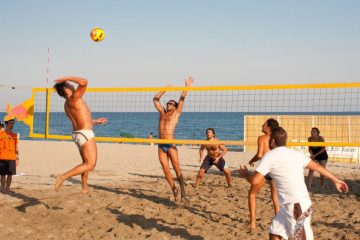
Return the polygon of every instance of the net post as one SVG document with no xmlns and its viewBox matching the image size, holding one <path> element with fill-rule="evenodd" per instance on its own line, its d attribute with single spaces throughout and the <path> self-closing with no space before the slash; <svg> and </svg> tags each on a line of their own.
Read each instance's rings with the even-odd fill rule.
<svg viewBox="0 0 360 240">
<path fill-rule="evenodd" d="M 48 138 L 49 132 L 49 128 L 50 112 L 50 93 L 49 88 L 46 88 L 46 107 L 45 124 L 45 138 Z"/>
</svg>

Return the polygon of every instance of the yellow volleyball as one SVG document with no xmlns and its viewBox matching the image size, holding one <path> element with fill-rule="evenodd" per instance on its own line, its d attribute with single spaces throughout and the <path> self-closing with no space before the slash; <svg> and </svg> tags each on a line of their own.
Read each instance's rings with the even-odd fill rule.
<svg viewBox="0 0 360 240">
<path fill-rule="evenodd" d="M 98 27 L 96 27 L 92 29 L 90 33 L 90 36 L 93 41 L 98 42 L 102 41 L 105 37 L 105 33 L 103 29 Z"/>
</svg>

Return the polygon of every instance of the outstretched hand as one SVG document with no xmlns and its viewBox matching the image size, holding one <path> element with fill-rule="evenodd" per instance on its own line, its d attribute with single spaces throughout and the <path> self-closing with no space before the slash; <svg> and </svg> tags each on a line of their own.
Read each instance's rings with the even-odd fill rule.
<svg viewBox="0 0 360 240">
<path fill-rule="evenodd" d="M 187 87 L 191 86 L 191 85 L 194 81 L 192 77 L 191 76 L 189 77 L 185 80 L 185 86 Z"/>
<path fill-rule="evenodd" d="M 93 122 L 93 124 L 97 124 L 102 125 L 107 123 L 108 119 L 106 118 L 97 118 L 99 119 L 94 119 Z"/>
<path fill-rule="evenodd" d="M 254 163 L 251 159 L 248 163 L 251 167 L 254 167 L 255 164 Z"/>
<path fill-rule="evenodd" d="M 335 182 L 335 185 L 337 189 L 339 192 L 343 192 L 347 193 L 349 190 L 349 188 L 347 184 L 345 184 L 347 183 L 341 180 L 337 180 L 339 181 Z"/>
<path fill-rule="evenodd" d="M 241 177 L 246 178 L 249 174 L 249 172 L 246 166 L 244 165 L 240 165 L 240 167 L 238 171 L 240 176 Z"/>
</svg>

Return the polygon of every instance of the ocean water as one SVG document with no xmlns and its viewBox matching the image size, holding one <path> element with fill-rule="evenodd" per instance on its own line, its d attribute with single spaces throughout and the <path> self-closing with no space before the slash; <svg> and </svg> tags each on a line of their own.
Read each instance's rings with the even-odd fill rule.
<svg viewBox="0 0 360 240">
<path fill-rule="evenodd" d="M 351 112 L 343 113 L 331 113 L 327 112 L 321 113 L 294 113 L 274 112 L 270 113 L 252 112 L 253 113 L 233 112 L 184 112 L 181 116 L 175 131 L 175 139 L 191 139 L 200 140 L 205 139 L 205 130 L 210 127 L 215 129 L 217 138 L 225 140 L 244 140 L 244 115 L 267 115 L 265 114 L 279 115 L 358 115 L 358 113 Z M 108 123 L 104 125 L 94 125 L 94 131 L 97 137 L 125 137 L 146 138 L 152 131 L 155 138 L 158 138 L 158 128 L 159 112 L 92 112 L 93 118 L 105 117 L 108 118 Z M 64 112 L 54 112 L 50 114 L 50 134 L 65 135 L 70 135 L 72 130 L 71 124 Z M 45 112 L 36 112 L 34 116 L 34 133 L 45 133 Z M 21 122 L 17 121 L 13 130 L 19 133 L 22 139 L 29 139 L 29 127 Z M 0 119 L 4 119 L 5 113 L 0 113 Z"/>
<path fill-rule="evenodd" d="M 205 130 L 210 127 L 214 128 L 216 132 L 216 136 L 220 139 L 233 140 L 243 140 L 244 124 L 244 113 L 215 112 L 205 113 L 184 112 L 181 116 L 175 131 L 175 138 L 180 139 L 205 139 Z M 150 132 L 154 132 L 154 137 L 158 138 L 158 126 L 159 114 L 155 112 L 92 112 L 93 118 L 105 117 L 108 118 L 108 123 L 104 125 L 94 125 L 94 131 L 97 137 L 127 137 L 131 136 L 137 138 L 146 138 Z M 71 124 L 64 112 L 50 113 L 50 134 L 70 135 L 72 128 Z M 34 133 L 45 133 L 45 113 L 35 113 L 34 118 Z M 17 121 L 13 130 L 19 133 L 22 139 L 29 139 L 29 127 L 21 122 Z M 0 113 L 0 118 L 3 119 L 6 113 Z"/>
</svg>

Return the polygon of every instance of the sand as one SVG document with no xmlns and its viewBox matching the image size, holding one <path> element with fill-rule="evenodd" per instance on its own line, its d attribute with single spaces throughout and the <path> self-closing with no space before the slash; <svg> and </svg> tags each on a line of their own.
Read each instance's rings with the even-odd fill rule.
<svg viewBox="0 0 360 240">
<path fill-rule="evenodd" d="M 247 228 L 248 220 L 247 193 L 250 185 L 237 174 L 238 166 L 247 162 L 253 153 L 229 152 L 226 157 L 233 175 L 233 187 L 228 188 L 223 174 L 214 167 L 207 173 L 199 189 L 192 188 L 199 167 L 198 150 L 185 146 L 179 147 L 180 161 L 186 183 L 186 190 L 191 204 L 186 207 L 174 204 L 171 191 L 165 179 L 157 157 L 157 146 L 98 143 L 98 163 L 95 170 L 89 175 L 89 184 L 95 189 L 89 195 L 80 194 L 81 188 L 80 177 L 75 177 L 65 182 L 59 193 L 54 191 L 55 176 L 64 172 L 81 162 L 75 143 L 67 142 L 37 141 L 20 141 L 21 160 L 17 171 L 19 176 L 13 177 L 12 192 L 8 195 L 0 194 L 0 239 L 174 239 L 268 239 L 267 229 L 273 217 L 273 212 L 268 184 L 261 190 L 257 198 L 257 230 L 251 231 Z M 312 222 L 315 239 L 360 239 L 360 216 L 358 212 L 360 191 L 360 164 L 351 164 L 329 163 L 328 168 L 340 177 L 345 178 L 351 190 L 349 194 L 339 194 L 329 181 L 326 190 L 319 189 L 319 180 L 317 174 L 311 194 L 314 210 Z"/>
</svg>

